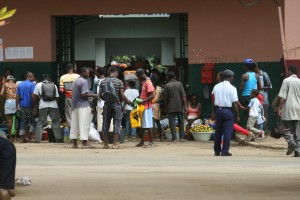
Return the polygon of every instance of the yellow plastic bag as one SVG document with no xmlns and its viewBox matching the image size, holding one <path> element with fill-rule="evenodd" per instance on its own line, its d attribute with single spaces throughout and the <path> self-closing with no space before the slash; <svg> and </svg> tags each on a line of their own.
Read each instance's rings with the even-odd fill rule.
<svg viewBox="0 0 300 200">
<path fill-rule="evenodd" d="M 130 113 L 130 120 L 131 128 L 137 128 L 141 127 L 141 120 L 140 109 L 138 105 L 137 107 L 133 109 Z"/>
<path fill-rule="evenodd" d="M 140 116 L 141 120 L 142 120 L 144 109 L 145 111 L 145 106 L 141 104 L 138 104 L 137 107 L 139 108 Z"/>
</svg>

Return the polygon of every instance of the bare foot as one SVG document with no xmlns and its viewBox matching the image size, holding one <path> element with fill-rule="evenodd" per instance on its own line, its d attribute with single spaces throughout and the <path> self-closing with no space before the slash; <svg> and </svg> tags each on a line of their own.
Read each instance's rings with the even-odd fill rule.
<svg viewBox="0 0 300 200">
<path fill-rule="evenodd" d="M 8 191 L 4 189 L 0 188 L 0 199 L 3 200 L 10 200 L 11 199 Z"/>
</svg>

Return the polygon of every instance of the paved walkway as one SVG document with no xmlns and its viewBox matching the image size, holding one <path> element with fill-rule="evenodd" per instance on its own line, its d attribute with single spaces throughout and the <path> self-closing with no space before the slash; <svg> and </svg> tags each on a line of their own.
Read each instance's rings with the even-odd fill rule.
<svg viewBox="0 0 300 200">
<path fill-rule="evenodd" d="M 285 149 L 287 148 L 287 144 L 284 138 L 283 137 L 279 139 L 275 139 L 270 136 L 271 135 L 266 135 L 266 138 L 261 140 L 257 140 L 254 142 L 250 142 L 243 145 L 253 146 L 259 148 L 263 148 L 280 149 Z M 239 142 L 246 138 L 246 136 L 239 133 L 236 133 L 236 140 Z"/>
</svg>

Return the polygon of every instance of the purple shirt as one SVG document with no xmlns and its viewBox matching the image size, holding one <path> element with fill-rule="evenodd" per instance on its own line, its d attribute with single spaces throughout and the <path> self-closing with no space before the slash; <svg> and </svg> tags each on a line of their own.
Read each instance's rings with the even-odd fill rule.
<svg viewBox="0 0 300 200">
<path fill-rule="evenodd" d="M 87 107 L 90 106 L 89 102 L 87 98 L 81 98 L 81 94 L 84 94 L 89 92 L 88 83 L 88 81 L 82 77 L 81 76 L 74 80 L 72 88 L 73 88 L 72 95 L 72 109 L 81 108 Z"/>
</svg>

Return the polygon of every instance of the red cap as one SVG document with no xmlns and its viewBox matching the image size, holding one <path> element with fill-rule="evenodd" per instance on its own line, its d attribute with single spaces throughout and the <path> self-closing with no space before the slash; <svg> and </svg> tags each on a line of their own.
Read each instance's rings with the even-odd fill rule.
<svg viewBox="0 0 300 200">
<path fill-rule="evenodd" d="M 260 104 L 263 104 L 264 98 L 262 94 L 259 94 L 257 97 L 260 102 Z"/>
</svg>

